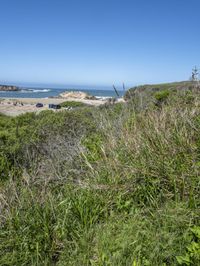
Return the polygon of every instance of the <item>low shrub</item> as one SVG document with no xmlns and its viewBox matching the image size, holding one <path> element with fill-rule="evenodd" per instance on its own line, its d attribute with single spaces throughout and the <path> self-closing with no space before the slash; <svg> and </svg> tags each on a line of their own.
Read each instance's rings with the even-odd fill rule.
<svg viewBox="0 0 200 266">
<path fill-rule="evenodd" d="M 170 94 L 171 93 L 167 90 L 163 90 L 163 91 L 156 92 L 154 95 L 154 96 L 156 100 L 156 105 L 160 106 L 161 104 L 166 103 L 168 98 Z"/>
<path fill-rule="evenodd" d="M 69 107 L 73 108 L 82 107 L 86 107 L 90 105 L 87 104 L 82 102 L 74 101 L 65 101 L 67 102 L 63 102 L 59 105 L 61 105 L 61 107 L 65 107 L 65 108 Z"/>
</svg>

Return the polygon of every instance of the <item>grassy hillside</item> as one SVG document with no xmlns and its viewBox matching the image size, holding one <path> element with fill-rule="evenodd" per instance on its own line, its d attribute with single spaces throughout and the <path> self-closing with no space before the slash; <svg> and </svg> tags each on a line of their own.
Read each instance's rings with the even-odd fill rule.
<svg viewBox="0 0 200 266">
<path fill-rule="evenodd" d="M 142 88 L 151 89 L 155 88 L 156 89 L 179 89 L 188 88 L 188 87 L 193 85 L 193 82 L 191 81 L 183 81 L 179 82 L 174 82 L 168 83 L 152 84 L 147 84 L 139 86 L 136 87 L 138 88 Z"/>
<path fill-rule="evenodd" d="M 111 266 L 120 265 L 140 266 L 147 265 L 200 265 L 200 259 L 200 148 L 200 90 L 192 88 L 173 90 L 167 87 L 152 92 L 139 90 L 125 103 L 118 103 L 97 108 L 85 107 L 59 113 L 48 111 L 42 112 L 38 115 L 28 114 L 13 118 L 0 116 L 0 172 L 1 176 L 0 197 L 1 218 L 0 223 L 0 265 L 72 265 Z"/>
<path fill-rule="evenodd" d="M 137 92 L 150 94 L 159 91 L 167 90 L 171 91 L 184 90 L 189 90 L 193 89 L 195 85 L 194 82 L 190 81 L 183 81 L 181 82 L 164 83 L 158 84 L 147 84 L 138 86 L 131 88 L 127 91 L 125 95 L 125 99 L 129 99 Z"/>
</svg>

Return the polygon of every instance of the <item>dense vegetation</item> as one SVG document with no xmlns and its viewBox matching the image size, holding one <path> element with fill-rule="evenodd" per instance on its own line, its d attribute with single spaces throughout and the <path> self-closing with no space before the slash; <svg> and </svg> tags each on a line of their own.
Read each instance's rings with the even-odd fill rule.
<svg viewBox="0 0 200 266">
<path fill-rule="evenodd" d="M 192 89 L 196 86 L 195 85 L 192 81 L 183 81 L 181 82 L 164 83 L 160 84 L 149 84 L 137 86 L 132 88 L 125 93 L 125 99 L 127 99 L 127 100 L 131 98 L 135 95 L 135 93 L 145 94 L 147 96 L 154 94 L 156 92 L 166 91 L 171 92 L 176 92 L 182 90 L 180 91 L 194 90 Z"/>
<path fill-rule="evenodd" d="M 61 106 L 62 107 L 66 107 L 64 108 L 70 107 L 71 108 L 84 107 L 88 106 L 88 105 L 82 102 L 74 101 L 66 101 L 60 104 Z"/>
<path fill-rule="evenodd" d="M 97 108 L 85 107 L 70 111 L 59 112 L 45 111 L 37 115 L 27 114 L 13 118 L 0 116 L 0 173 L 1 177 L 0 198 L 1 219 L 0 226 L 0 265 L 93 265 L 128 265 L 132 266 L 155 265 L 200 265 L 200 216 L 199 212 L 200 202 L 200 91 L 196 88 L 181 89 L 164 88 L 154 91 L 129 91 L 128 103 L 118 103 Z"/>
</svg>

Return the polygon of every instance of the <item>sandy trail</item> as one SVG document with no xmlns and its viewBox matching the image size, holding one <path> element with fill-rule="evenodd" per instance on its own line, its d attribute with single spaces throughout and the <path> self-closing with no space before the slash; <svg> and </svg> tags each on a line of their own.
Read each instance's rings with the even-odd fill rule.
<svg viewBox="0 0 200 266">
<path fill-rule="evenodd" d="M 105 100 L 92 100 L 84 99 L 66 98 L 68 99 L 60 98 L 11 98 L 4 98 L 0 100 L 0 113 L 11 116 L 15 116 L 28 112 L 34 112 L 38 113 L 44 110 L 49 110 L 48 105 L 51 104 L 59 104 L 66 101 L 74 101 L 81 102 L 95 106 L 98 106 L 105 103 L 107 101 Z M 36 103 L 41 103 L 45 106 L 44 107 L 38 108 L 36 107 Z"/>
</svg>

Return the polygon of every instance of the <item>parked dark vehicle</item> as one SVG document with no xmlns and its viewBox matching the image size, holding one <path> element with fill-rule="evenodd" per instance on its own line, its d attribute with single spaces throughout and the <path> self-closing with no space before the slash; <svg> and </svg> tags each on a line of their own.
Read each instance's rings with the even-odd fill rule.
<svg viewBox="0 0 200 266">
<path fill-rule="evenodd" d="M 49 108 L 52 109 L 61 109 L 61 106 L 57 104 L 49 104 Z"/>
<path fill-rule="evenodd" d="M 37 107 L 39 108 L 45 106 L 41 103 L 37 103 L 36 106 Z"/>
</svg>

